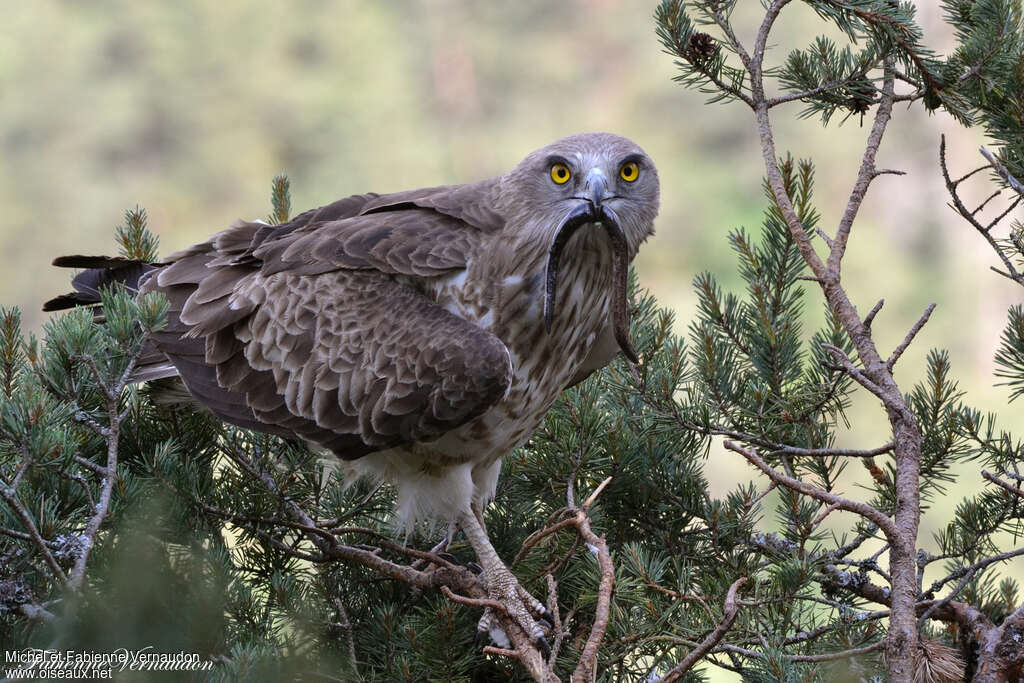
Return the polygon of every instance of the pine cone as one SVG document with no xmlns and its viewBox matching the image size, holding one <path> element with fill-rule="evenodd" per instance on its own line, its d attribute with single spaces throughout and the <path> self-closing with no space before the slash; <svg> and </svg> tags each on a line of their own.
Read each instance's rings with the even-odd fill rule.
<svg viewBox="0 0 1024 683">
<path fill-rule="evenodd" d="M 690 37 L 687 51 L 687 55 L 693 62 L 703 62 L 711 59 L 718 53 L 718 45 L 712 36 L 703 32 L 695 32 Z"/>
</svg>

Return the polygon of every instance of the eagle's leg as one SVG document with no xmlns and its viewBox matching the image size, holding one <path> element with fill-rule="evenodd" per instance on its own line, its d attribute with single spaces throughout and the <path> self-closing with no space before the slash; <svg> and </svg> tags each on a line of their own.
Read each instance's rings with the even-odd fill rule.
<svg viewBox="0 0 1024 683">
<path fill-rule="evenodd" d="M 529 637 L 546 657 L 550 652 L 550 648 L 544 635 L 544 630 L 532 614 L 547 614 L 542 605 L 522 588 L 516 578 L 501 560 L 487 536 L 475 510 L 461 513 L 458 519 L 458 523 L 473 549 L 482 567 L 490 597 L 506 607 L 509 616 Z M 487 610 L 478 625 L 478 629 L 485 630 L 494 636 L 497 625 L 495 616 Z"/>
</svg>

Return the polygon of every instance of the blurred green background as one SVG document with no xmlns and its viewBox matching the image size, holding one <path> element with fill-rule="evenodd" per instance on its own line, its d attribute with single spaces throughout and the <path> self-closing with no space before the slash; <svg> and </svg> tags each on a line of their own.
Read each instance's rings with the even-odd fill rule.
<svg viewBox="0 0 1024 683">
<path fill-rule="evenodd" d="M 165 254 L 203 239 L 239 217 L 256 218 L 269 213 L 269 180 L 280 171 L 291 176 L 295 212 L 353 193 L 472 181 L 505 172 L 531 150 L 574 131 L 609 130 L 635 139 L 658 163 L 664 194 L 656 234 L 636 260 L 640 281 L 676 312 L 682 333 L 695 307 L 689 281 L 701 270 L 712 270 L 727 287 L 737 282 L 725 234 L 740 225 L 757 230 L 763 208 L 762 167 L 751 114 L 741 105 L 704 105 L 702 95 L 674 85 L 672 59 L 660 52 L 651 18 L 655 1 L 574 0 L 503 3 L 444 0 L 250 2 L 241 0 L 167 2 L 0 0 L 0 303 L 22 307 L 29 329 L 40 329 L 40 302 L 67 289 L 68 274 L 48 266 L 55 254 L 115 252 L 111 228 L 136 204 L 146 208 Z M 854 303 L 865 313 L 881 297 L 888 303 L 873 327 L 883 352 L 895 346 L 929 301 L 939 304 L 934 316 L 898 368 L 897 377 L 906 391 L 920 378 L 927 349 L 946 346 L 970 402 L 983 409 L 1001 410 L 1006 426 L 1021 426 L 1021 404 L 1006 405 L 1007 390 L 992 386 L 993 354 L 1008 306 L 1024 298 L 1019 287 L 988 271 L 996 257 L 949 208 L 936 161 L 940 133 L 948 134 L 952 173 L 979 166 L 981 135 L 917 107 L 898 107 L 879 158 L 879 166 L 908 172 L 876 180 L 853 232 L 843 277 Z M 854 179 L 866 130 L 857 116 L 823 130 L 815 120 L 797 120 L 800 103 L 775 110 L 778 149 L 813 158 L 819 167 L 817 195 L 827 231 L 833 231 Z M 789 6 L 779 22 L 770 59 L 778 63 L 790 48 L 804 45 L 825 28 L 800 4 Z M 884 413 L 867 395 L 850 411 L 855 430 L 841 436 L 845 445 L 871 447 L 887 441 Z M 722 491 L 750 472 L 737 456 L 715 450 L 709 476 Z M 935 2 L 920 2 L 920 18 L 931 46 L 944 53 L 953 45 Z M 761 3 L 747 0 L 736 10 L 742 39 L 751 39 Z M 926 520 L 921 544 L 930 547 L 929 534 L 949 511 L 937 510 Z M 960 490 L 974 490 L 981 482 L 976 470 L 966 470 Z M 818 318 L 821 296 L 809 285 L 808 309 Z M 971 193 L 980 200 L 992 189 L 980 175 Z"/>
</svg>

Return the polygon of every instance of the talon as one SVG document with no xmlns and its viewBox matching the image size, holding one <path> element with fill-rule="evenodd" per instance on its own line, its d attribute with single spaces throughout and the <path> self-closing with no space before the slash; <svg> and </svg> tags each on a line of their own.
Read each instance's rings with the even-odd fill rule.
<svg viewBox="0 0 1024 683">
<path fill-rule="evenodd" d="M 547 608 L 542 606 L 538 616 L 549 624 L 549 628 L 553 628 L 555 621 L 554 617 L 551 613 Z"/>
<path fill-rule="evenodd" d="M 463 567 L 464 566 L 476 575 L 481 575 L 483 572 L 483 568 L 478 564 L 474 562 L 470 561 L 471 562 L 464 563 Z"/>
<path fill-rule="evenodd" d="M 551 648 L 547 640 L 543 635 L 538 635 L 534 641 L 534 645 L 540 650 L 545 660 L 549 659 L 551 655 Z"/>
<path fill-rule="evenodd" d="M 475 633 L 474 640 L 474 644 L 477 648 L 481 648 L 490 644 L 491 642 L 490 634 L 488 630 L 482 630 L 478 627 Z"/>
<path fill-rule="evenodd" d="M 447 552 L 439 552 L 436 556 L 452 564 L 460 566 L 466 566 L 466 563 L 461 560 L 452 554 Z"/>
<path fill-rule="evenodd" d="M 538 625 L 540 626 L 542 630 L 550 632 L 553 628 L 553 624 L 544 617 L 537 618 Z"/>
</svg>

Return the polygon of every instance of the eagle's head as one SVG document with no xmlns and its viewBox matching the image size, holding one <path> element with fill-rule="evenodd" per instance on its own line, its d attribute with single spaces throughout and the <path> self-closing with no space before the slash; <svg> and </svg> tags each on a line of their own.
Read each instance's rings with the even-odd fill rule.
<svg viewBox="0 0 1024 683">
<path fill-rule="evenodd" d="M 626 138 L 608 133 L 587 133 L 565 137 L 531 153 L 502 179 L 503 202 L 510 216 L 517 218 L 515 222 L 529 230 L 528 239 L 543 241 L 548 252 L 545 279 L 544 321 L 549 328 L 552 321 L 560 260 L 570 237 L 583 225 L 600 224 L 608 238 L 612 253 L 614 330 L 621 349 L 631 361 L 636 362 L 637 357 L 629 339 L 629 311 L 626 293 L 628 266 L 643 241 L 653 233 L 653 222 L 659 210 L 660 186 L 657 170 L 652 160 L 637 144 Z"/>
</svg>

